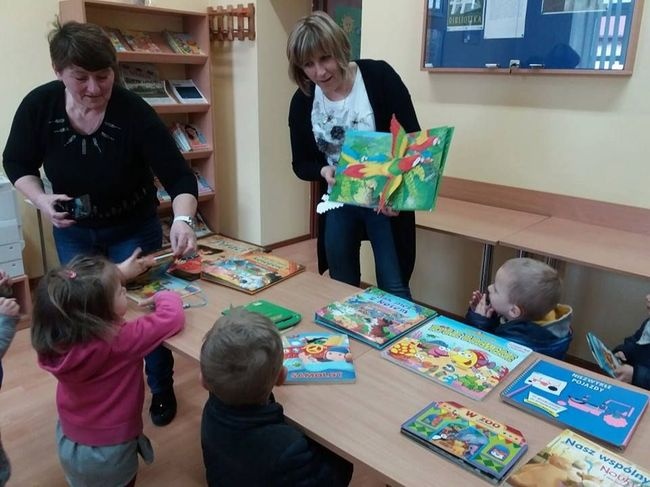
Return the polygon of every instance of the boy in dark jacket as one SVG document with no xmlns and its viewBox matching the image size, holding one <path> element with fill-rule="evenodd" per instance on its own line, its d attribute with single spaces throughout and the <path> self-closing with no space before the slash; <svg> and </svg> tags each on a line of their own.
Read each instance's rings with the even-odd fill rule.
<svg viewBox="0 0 650 487">
<path fill-rule="evenodd" d="M 635 334 L 629 337 L 625 338 L 623 343 L 614 349 L 614 354 L 624 362 L 624 363 L 615 370 L 616 378 L 622 381 L 645 389 L 650 390 L 650 318 L 647 318 L 642 324 Z M 650 313 L 650 294 L 646 296 L 646 308 Z"/>
<path fill-rule="evenodd" d="M 542 262 L 527 258 L 515 258 L 505 262 L 497 271 L 494 283 L 488 287 L 488 293 L 473 291 L 466 317 L 468 323 L 481 329 L 528 347 L 540 353 L 562 359 L 568 348 L 573 335 L 570 326 L 572 311 L 570 306 L 558 304 L 561 292 L 561 283 L 557 271 Z"/>
<path fill-rule="evenodd" d="M 203 411 L 201 430 L 203 456 L 208 486 L 306 486 L 347 486 L 352 476 L 352 464 L 309 439 L 298 429 L 286 423 L 281 405 L 276 403 L 271 392 L 274 385 L 281 385 L 286 377 L 286 369 L 283 365 L 283 349 L 280 336 L 272 322 L 262 315 L 237 308 L 227 316 L 221 316 L 207 334 L 202 347 L 200 361 L 203 385 L 210 393 Z"/>
</svg>

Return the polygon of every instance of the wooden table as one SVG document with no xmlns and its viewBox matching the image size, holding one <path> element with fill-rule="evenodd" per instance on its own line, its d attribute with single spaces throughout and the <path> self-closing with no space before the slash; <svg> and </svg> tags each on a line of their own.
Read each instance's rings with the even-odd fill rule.
<svg viewBox="0 0 650 487">
<path fill-rule="evenodd" d="M 365 465 L 390 486 L 402 485 L 409 486 L 423 485 L 435 487 L 492 485 L 477 476 L 428 450 L 400 433 L 400 425 L 434 400 L 452 400 L 520 430 L 528 441 L 529 450 L 514 468 L 524 464 L 564 429 L 502 402 L 498 394 L 520 372 L 537 358 L 538 354 L 530 357 L 506 378 L 505 384 L 501 384 L 481 401 L 475 401 L 389 362 L 381 357 L 378 351 L 373 350 L 355 359 L 357 378 L 356 384 L 282 386 L 274 389 L 275 397 L 284 407 L 287 418 L 297 424 L 312 437 L 348 459 Z M 650 462 L 647 451 L 650 440 L 650 420 L 646 415 L 624 453 L 625 458 L 648 469 Z M 587 373 L 578 367 L 563 363 L 567 367 Z"/>
<path fill-rule="evenodd" d="M 196 281 L 207 299 L 207 305 L 202 307 L 186 309 L 186 326 L 183 331 L 164 342 L 168 347 L 193 359 L 199 360 L 203 337 L 221 315 L 222 311 L 230 306 L 243 305 L 258 299 L 265 299 L 298 312 L 302 315 L 302 321 L 298 326 L 291 328 L 292 331 L 303 332 L 324 329 L 313 322 L 314 311 L 334 301 L 344 298 L 361 291 L 360 289 L 310 272 L 303 272 L 254 295 L 249 295 L 240 291 L 201 280 Z M 370 346 L 351 340 L 351 351 L 354 357 L 358 357 L 370 350 Z M 186 298 L 187 303 L 194 302 L 191 297 Z M 138 312 L 133 306 L 130 312 Z"/>
<path fill-rule="evenodd" d="M 493 247 L 506 237 L 544 220 L 546 216 L 484 205 L 443 197 L 438 197 L 436 207 L 433 212 L 415 212 L 417 227 L 428 230 L 432 230 L 477 241 L 483 244 L 483 251 L 479 285 L 479 289 L 485 291 L 490 279 Z"/>
<path fill-rule="evenodd" d="M 647 278 L 650 277 L 650 236 L 553 217 L 549 217 L 514 233 L 505 236 L 500 239 L 500 244 L 588 266 Z"/>
</svg>

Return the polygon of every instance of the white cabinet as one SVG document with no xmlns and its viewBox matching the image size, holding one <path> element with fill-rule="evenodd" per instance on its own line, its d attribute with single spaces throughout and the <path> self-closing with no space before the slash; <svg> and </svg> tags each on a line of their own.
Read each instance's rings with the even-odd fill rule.
<svg viewBox="0 0 650 487">
<path fill-rule="evenodd" d="M 24 269 L 22 257 L 22 251 L 24 247 L 24 242 L 22 238 L 22 227 L 16 197 L 16 193 L 13 187 L 6 177 L 0 177 L 0 269 L 4 270 L 10 277 L 17 277 L 24 274 Z"/>
</svg>

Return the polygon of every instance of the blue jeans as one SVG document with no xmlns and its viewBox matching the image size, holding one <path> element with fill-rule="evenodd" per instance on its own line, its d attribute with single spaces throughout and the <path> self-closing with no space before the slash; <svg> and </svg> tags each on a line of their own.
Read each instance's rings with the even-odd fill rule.
<svg viewBox="0 0 650 487">
<path fill-rule="evenodd" d="M 162 244 L 162 231 L 159 218 L 155 216 L 144 221 L 136 221 L 105 228 L 92 229 L 75 225 L 65 228 L 53 228 L 53 233 L 59 259 L 62 264 L 66 264 L 77 255 L 104 255 L 110 260 L 117 263 L 121 262 L 128 258 L 136 247 L 140 247 L 145 254 L 159 249 Z M 172 388 L 173 384 L 173 356 L 170 350 L 161 345 L 145 357 L 145 371 L 147 375 L 147 382 L 153 394 L 164 392 Z"/>
<path fill-rule="evenodd" d="M 403 280 L 394 242 L 390 218 L 382 214 L 378 214 L 372 209 L 350 205 L 346 205 L 340 208 L 329 210 L 325 215 L 326 219 L 325 232 L 325 248 L 330 275 L 334 279 L 356 286 L 360 286 L 360 246 L 364 235 L 364 231 L 371 243 L 374 255 L 377 284 L 380 289 L 400 297 L 411 300 L 411 295 L 408 283 Z"/>
</svg>

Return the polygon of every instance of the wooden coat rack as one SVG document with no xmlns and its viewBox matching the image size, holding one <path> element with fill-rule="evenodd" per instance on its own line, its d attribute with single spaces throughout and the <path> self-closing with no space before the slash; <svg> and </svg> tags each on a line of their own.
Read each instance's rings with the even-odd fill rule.
<svg viewBox="0 0 650 487">
<path fill-rule="evenodd" d="M 231 5 L 226 6 L 208 7 L 208 14 L 210 21 L 210 31 L 211 39 L 215 39 L 221 41 L 232 41 L 236 39 L 243 41 L 244 39 L 255 40 L 255 8 L 253 3 L 249 3 L 245 8 L 241 3 L 235 7 Z"/>
</svg>

